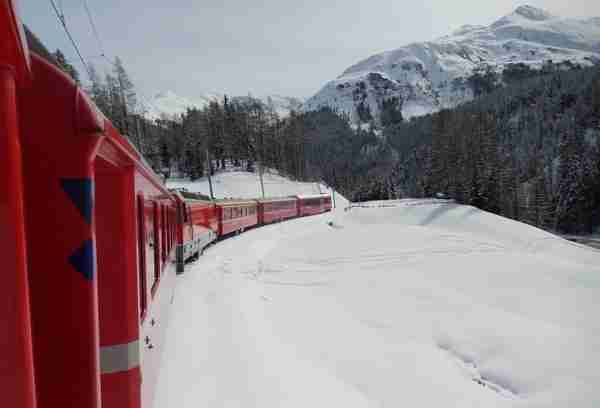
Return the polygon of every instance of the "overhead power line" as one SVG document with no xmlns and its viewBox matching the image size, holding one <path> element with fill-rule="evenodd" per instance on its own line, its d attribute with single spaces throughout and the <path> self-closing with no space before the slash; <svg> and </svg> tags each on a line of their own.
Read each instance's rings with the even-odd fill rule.
<svg viewBox="0 0 600 408">
<path fill-rule="evenodd" d="M 91 28 L 98 45 L 99 51 L 100 49 L 101 56 L 105 56 L 105 52 L 102 41 L 98 31 L 88 4 L 88 0 L 82 0 L 83 5 L 87 15 Z"/>
<path fill-rule="evenodd" d="M 54 0 L 49 0 L 52 6 L 57 17 L 75 50 L 80 59 L 83 66 L 89 78 L 91 76 L 89 68 L 84 58 L 81 53 L 77 44 L 70 32 L 67 26 L 65 16 L 59 10 Z"/>
</svg>

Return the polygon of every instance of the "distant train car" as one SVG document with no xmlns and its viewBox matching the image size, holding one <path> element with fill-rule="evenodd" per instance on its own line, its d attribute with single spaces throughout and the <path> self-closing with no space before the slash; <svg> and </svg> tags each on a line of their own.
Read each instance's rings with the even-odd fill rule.
<svg viewBox="0 0 600 408">
<path fill-rule="evenodd" d="M 330 200 L 330 196 L 326 195 L 298 195 L 298 215 L 303 216 L 319 214 L 327 211 L 326 199 L 329 198 Z M 329 205 L 329 210 L 331 207 L 329 203 Z"/>
<path fill-rule="evenodd" d="M 327 212 L 332 210 L 332 200 L 331 196 L 327 195 L 324 200 L 323 209 L 326 213 Z"/>
<path fill-rule="evenodd" d="M 181 193 L 176 192 L 174 194 L 178 202 L 178 221 L 177 242 L 177 273 L 183 273 L 185 262 L 199 256 L 205 247 L 217 239 L 218 224 L 217 209 L 213 202 L 186 198 L 184 198 Z"/>
<path fill-rule="evenodd" d="M 16 15 L 16 8 L 13 1 L 2 1 L 0 5 L 0 262 L 2 270 L 0 274 L 0 343 L 0 391 L 2 406 L 11 407 L 35 408 L 34 372 L 30 314 L 30 301 L 27 272 L 27 261 L 21 154 L 19 135 L 19 110 L 17 104 L 17 94 L 31 83 L 30 60 L 22 25 Z"/>
<path fill-rule="evenodd" d="M 291 218 L 298 216 L 298 199 L 294 197 L 285 197 L 283 198 L 279 198 L 261 199 L 257 200 L 258 204 L 258 223 L 262 225 L 285 220 Z"/>
<path fill-rule="evenodd" d="M 258 223 L 258 203 L 254 200 L 220 200 L 216 202 L 218 222 L 218 236 L 222 237 L 235 232 L 243 232 L 244 230 L 257 225 Z"/>
<path fill-rule="evenodd" d="M 19 121 L 25 183 L 24 195 L 28 260 L 35 382 L 36 407 L 137 408 L 151 406 L 158 370 L 169 306 L 173 296 L 175 271 L 176 201 L 128 141 L 103 117 L 78 86 L 58 68 L 33 53 L 31 57 L 32 83 L 18 93 Z"/>
</svg>

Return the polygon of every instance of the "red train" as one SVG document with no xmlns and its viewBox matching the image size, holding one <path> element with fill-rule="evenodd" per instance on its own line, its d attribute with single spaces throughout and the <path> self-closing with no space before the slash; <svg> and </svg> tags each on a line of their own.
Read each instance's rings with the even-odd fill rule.
<svg viewBox="0 0 600 408">
<path fill-rule="evenodd" d="M 217 211 L 215 206 L 212 202 L 193 198 L 184 198 L 181 192 L 174 191 L 173 193 L 177 202 L 178 226 L 176 235 L 177 239 L 177 273 L 183 273 L 185 262 L 198 257 L 206 246 L 215 241 L 217 237 L 218 225 Z"/>
<path fill-rule="evenodd" d="M 302 216 L 319 214 L 323 212 L 330 211 L 332 207 L 331 197 L 327 195 L 319 194 L 321 195 L 304 195 L 298 196 L 298 215 Z"/>
<path fill-rule="evenodd" d="M 285 197 L 287 198 L 263 199 L 257 200 L 259 209 L 259 219 L 258 221 L 261 225 L 286 220 L 298 216 L 299 203 L 297 197 Z"/>
<path fill-rule="evenodd" d="M 318 212 L 301 198 L 209 202 L 186 197 L 168 190 L 131 144 L 103 116 L 75 83 L 55 66 L 29 50 L 13 0 L 3 0 L 0 6 L 0 259 L 4 267 L 0 280 L 0 388 L 3 406 L 29 408 L 72 407 L 151 408 L 169 309 L 173 297 L 176 272 L 183 272 L 185 261 L 199 255 L 206 246 L 217 239 L 259 225 Z M 327 211 L 327 197 L 322 196 L 319 212 Z"/>
<path fill-rule="evenodd" d="M 198 199 L 192 194 L 186 193 L 186 199 L 181 192 L 174 191 L 179 208 L 180 226 L 177 233 L 178 241 L 178 272 L 182 273 L 186 262 L 199 256 L 205 247 L 218 239 L 223 238 L 235 233 L 240 233 L 250 228 L 290 219 L 296 217 L 323 213 L 332 210 L 331 199 L 330 195 L 294 196 L 289 197 L 243 200 L 219 200 L 212 202 Z"/>
</svg>

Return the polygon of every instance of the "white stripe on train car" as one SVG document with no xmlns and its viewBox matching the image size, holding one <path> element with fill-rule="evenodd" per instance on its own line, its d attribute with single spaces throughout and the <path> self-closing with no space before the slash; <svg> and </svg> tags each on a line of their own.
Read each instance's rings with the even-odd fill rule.
<svg viewBox="0 0 600 408">
<path fill-rule="evenodd" d="M 107 374 L 127 371 L 140 366 L 140 360 L 139 339 L 128 343 L 109 346 L 100 347 L 100 365 L 102 374 Z"/>
</svg>

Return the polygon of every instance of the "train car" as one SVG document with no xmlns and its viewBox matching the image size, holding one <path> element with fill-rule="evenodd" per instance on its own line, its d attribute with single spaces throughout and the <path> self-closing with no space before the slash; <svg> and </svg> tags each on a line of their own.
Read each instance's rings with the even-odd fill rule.
<svg viewBox="0 0 600 408">
<path fill-rule="evenodd" d="M 199 256 L 205 247 L 217 239 L 218 221 L 216 206 L 210 201 L 201 200 L 186 198 L 179 192 L 175 192 L 174 194 L 178 203 L 178 220 L 177 243 L 177 273 L 180 274 L 184 272 L 184 264 L 188 261 Z"/>
<path fill-rule="evenodd" d="M 298 200 L 294 197 L 286 197 L 282 198 L 261 199 L 257 200 L 258 206 L 258 223 L 261 225 L 277 222 L 296 217 L 298 214 Z"/>
<path fill-rule="evenodd" d="M 327 212 L 332 210 L 332 197 L 328 195 L 326 195 L 324 201 L 323 206 L 324 212 Z"/>
<path fill-rule="evenodd" d="M 19 123 L 23 165 L 27 252 L 33 346 L 33 361 L 37 407 L 135 408 L 151 406 L 169 309 L 174 292 L 176 227 L 176 201 L 129 142 L 107 121 L 75 83 L 57 67 L 31 52 L 32 82 L 18 92 Z"/>
<path fill-rule="evenodd" d="M 0 256 L 1 267 L 0 278 L 0 391 L 3 406 L 30 408 L 35 407 L 34 373 L 31 329 L 29 289 L 27 274 L 27 259 L 23 194 L 21 153 L 18 121 L 17 94 L 31 83 L 30 59 L 23 28 L 16 14 L 16 5 L 14 1 L 9 0 L 0 2 Z"/>
<path fill-rule="evenodd" d="M 326 211 L 326 198 L 331 197 L 327 195 L 322 194 L 318 195 L 298 195 L 298 216 L 304 216 L 313 215 L 322 213 Z"/>
<path fill-rule="evenodd" d="M 218 236 L 222 237 L 232 233 L 238 233 L 243 231 L 258 224 L 258 203 L 254 200 L 218 200 L 216 203 L 218 222 Z"/>
</svg>

